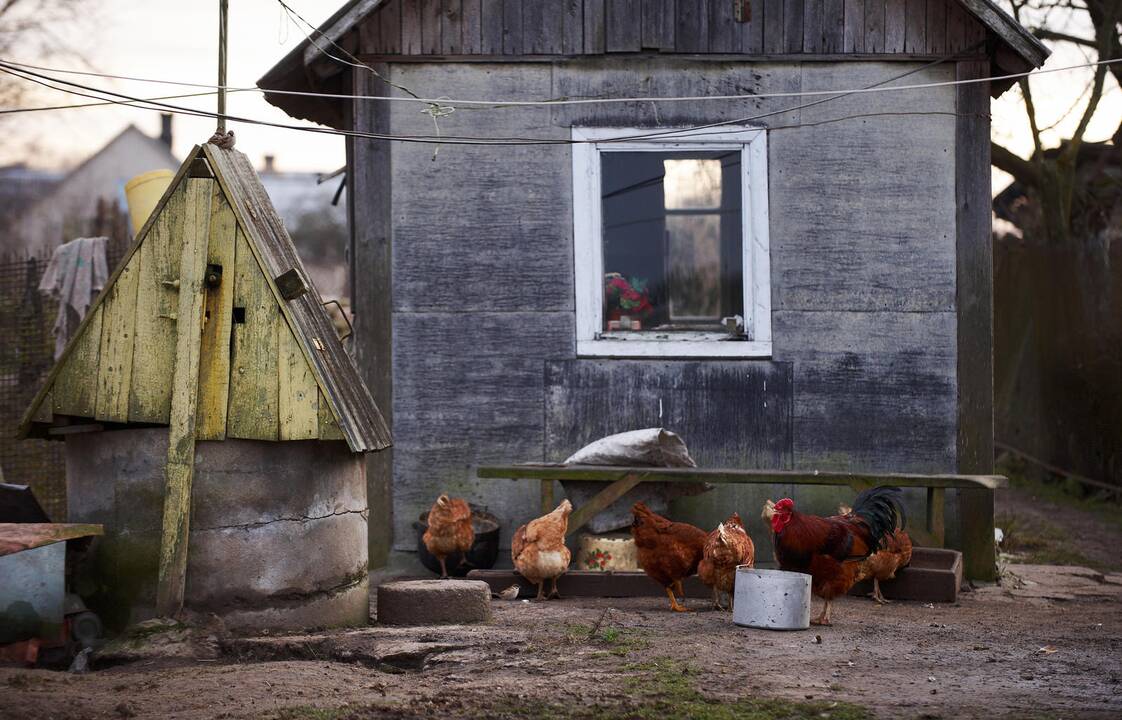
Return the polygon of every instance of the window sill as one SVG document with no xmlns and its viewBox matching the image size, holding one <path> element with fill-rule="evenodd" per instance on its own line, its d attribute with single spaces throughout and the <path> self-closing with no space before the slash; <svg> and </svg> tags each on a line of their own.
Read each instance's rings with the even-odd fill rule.
<svg viewBox="0 0 1122 720">
<path fill-rule="evenodd" d="M 659 340 L 651 339 L 640 340 L 610 338 L 597 340 L 577 340 L 577 356 L 582 357 L 640 358 L 674 358 L 678 357 L 699 358 L 761 358 L 770 357 L 772 353 L 772 343 L 763 341 L 688 340 L 674 339 Z"/>
</svg>

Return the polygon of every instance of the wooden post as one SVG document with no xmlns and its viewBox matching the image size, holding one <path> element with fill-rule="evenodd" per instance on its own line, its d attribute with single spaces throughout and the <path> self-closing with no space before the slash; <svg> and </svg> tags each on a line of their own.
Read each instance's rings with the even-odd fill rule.
<svg viewBox="0 0 1122 720">
<path fill-rule="evenodd" d="M 956 267 L 958 428 L 957 439 L 957 469 L 959 473 L 988 474 L 993 470 L 993 395 L 991 181 L 990 158 L 989 83 L 958 85 L 956 100 L 956 187 L 957 209 Z M 994 540 L 994 491 L 985 489 L 961 489 L 957 491 L 960 547 L 964 555 L 964 573 L 967 578 L 984 581 L 996 580 L 996 562 Z M 957 80 L 969 80 L 988 77 L 989 62 L 965 61 L 957 63 Z"/>
<path fill-rule="evenodd" d="M 201 340 L 203 330 L 206 266 L 214 180 L 187 177 L 184 218 L 169 218 L 169 227 L 183 227 L 180 267 L 175 360 L 169 427 L 169 437 L 156 609 L 160 616 L 175 616 L 182 608 L 185 588 L 191 494 L 194 462 Z M 163 212 L 170 212 L 170 204 Z"/>
<path fill-rule="evenodd" d="M 227 68 L 227 38 L 228 16 L 228 0 L 219 0 L 219 36 L 218 59 L 218 77 L 217 110 L 217 133 L 226 133 L 226 96 Z"/>
</svg>

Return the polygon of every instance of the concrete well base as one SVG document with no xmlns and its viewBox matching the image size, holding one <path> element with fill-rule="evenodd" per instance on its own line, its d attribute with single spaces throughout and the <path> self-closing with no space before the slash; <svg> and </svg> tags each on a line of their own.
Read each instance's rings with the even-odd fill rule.
<svg viewBox="0 0 1122 720">
<path fill-rule="evenodd" d="M 366 624 L 368 617 L 366 464 L 342 442 L 273 442 L 232 440 L 197 443 L 190 524 L 185 606 L 192 611 L 218 614 L 231 629 L 322 627 Z M 68 505 L 72 522 L 104 523 L 106 536 L 98 539 L 76 589 L 112 629 L 153 617 L 162 519 L 167 429 L 132 429 L 73 435 L 67 438 Z"/>
</svg>

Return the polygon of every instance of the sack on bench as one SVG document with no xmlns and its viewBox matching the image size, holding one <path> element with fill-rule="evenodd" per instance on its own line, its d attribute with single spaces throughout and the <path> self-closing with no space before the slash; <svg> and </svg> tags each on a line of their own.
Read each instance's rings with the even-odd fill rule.
<svg viewBox="0 0 1122 720">
<path fill-rule="evenodd" d="M 602 438 L 580 449 L 565 461 L 565 465 L 593 465 L 671 467 L 697 467 L 685 443 L 677 434 L 662 428 L 650 428 L 621 433 Z M 653 512 L 666 515 L 670 501 L 677 497 L 696 495 L 712 488 L 707 483 L 693 483 L 646 483 L 635 487 L 606 509 L 595 516 L 586 526 L 590 532 L 598 534 L 629 527 L 632 521 L 630 510 L 634 502 L 643 501 Z M 591 481 L 562 481 L 565 492 L 576 508 L 581 506 L 606 487 L 606 483 Z"/>
</svg>

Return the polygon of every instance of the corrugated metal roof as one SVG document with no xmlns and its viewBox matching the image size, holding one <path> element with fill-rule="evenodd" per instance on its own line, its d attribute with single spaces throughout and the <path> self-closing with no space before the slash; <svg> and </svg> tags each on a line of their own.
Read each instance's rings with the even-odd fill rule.
<svg viewBox="0 0 1122 720">
<path fill-rule="evenodd" d="M 233 208 L 262 266 L 267 269 L 271 286 L 299 341 L 351 449 L 356 452 L 380 451 L 391 444 L 390 430 L 352 360 L 339 340 L 336 329 L 317 291 L 310 281 L 298 257 L 292 241 L 247 156 L 235 150 L 224 150 L 207 143 L 202 150 Z M 308 291 L 292 300 L 284 300 L 276 286 L 276 278 L 295 268 Z"/>
</svg>

